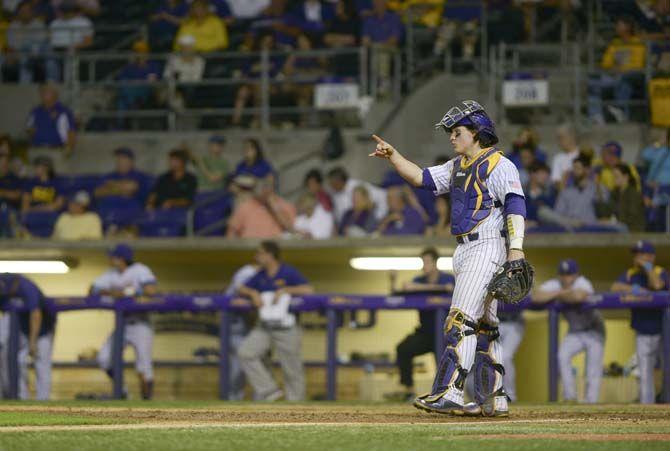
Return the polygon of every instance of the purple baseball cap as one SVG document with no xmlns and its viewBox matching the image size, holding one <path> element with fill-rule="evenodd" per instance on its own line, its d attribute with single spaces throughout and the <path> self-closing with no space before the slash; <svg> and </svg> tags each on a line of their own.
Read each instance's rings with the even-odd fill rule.
<svg viewBox="0 0 670 451">
<path fill-rule="evenodd" d="M 617 156 L 619 158 L 623 157 L 622 156 L 622 148 L 620 144 L 618 142 L 614 141 L 609 141 L 603 145 L 601 149 L 601 153 L 610 152 Z"/>
<path fill-rule="evenodd" d="M 579 270 L 577 262 L 573 259 L 563 259 L 559 264 L 558 269 L 558 273 L 562 275 L 568 275 L 577 274 Z"/>
<path fill-rule="evenodd" d="M 631 248 L 631 252 L 636 253 L 655 254 L 655 248 L 651 242 L 644 240 L 640 240 L 635 243 L 635 245 Z"/>
<path fill-rule="evenodd" d="M 111 257 L 115 257 L 120 258 L 128 262 L 133 260 L 134 253 L 132 249 L 129 245 L 121 243 L 113 247 L 107 254 Z"/>
</svg>

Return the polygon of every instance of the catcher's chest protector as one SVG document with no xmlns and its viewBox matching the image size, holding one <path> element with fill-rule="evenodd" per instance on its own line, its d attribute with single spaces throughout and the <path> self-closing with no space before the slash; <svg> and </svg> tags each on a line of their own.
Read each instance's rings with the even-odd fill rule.
<svg viewBox="0 0 670 451">
<path fill-rule="evenodd" d="M 451 231 L 453 235 L 461 235 L 469 233 L 480 223 L 489 216 L 493 208 L 501 205 L 493 200 L 486 185 L 486 181 L 491 172 L 499 162 L 502 154 L 498 149 L 492 147 L 484 152 L 477 158 L 469 164 L 464 164 L 464 157 L 458 158 L 455 162 L 450 183 L 451 205 Z"/>
</svg>

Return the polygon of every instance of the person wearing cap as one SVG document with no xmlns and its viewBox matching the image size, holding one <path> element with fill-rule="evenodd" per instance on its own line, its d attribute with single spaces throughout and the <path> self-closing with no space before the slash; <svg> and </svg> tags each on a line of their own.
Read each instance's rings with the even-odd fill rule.
<svg viewBox="0 0 670 451">
<path fill-rule="evenodd" d="M 663 308 L 655 309 L 633 308 L 631 312 L 631 327 L 636 331 L 636 354 L 639 373 L 639 402 L 645 404 L 653 404 L 655 400 L 654 369 L 659 358 L 661 347 Z M 633 256 L 633 264 L 612 284 L 611 291 L 631 294 L 635 295 L 649 292 L 670 290 L 670 276 L 667 270 L 655 264 L 655 248 L 649 241 L 639 240 L 631 249 Z"/>
<path fill-rule="evenodd" d="M 152 210 L 156 208 L 166 209 L 177 208 L 187 208 L 192 204 L 197 190 L 198 183 L 196 177 L 185 169 L 188 161 L 188 153 L 183 149 L 174 149 L 169 154 L 169 171 L 160 175 L 153 188 L 147 201 L 147 209 Z"/>
<path fill-rule="evenodd" d="M 572 364 L 573 357 L 582 352 L 586 353 L 585 368 L 586 391 L 583 400 L 587 403 L 597 403 L 599 397 L 602 373 L 605 333 L 605 326 L 601 313 L 594 309 L 584 308 L 588 302 L 588 297 L 594 293 L 593 285 L 587 278 L 580 274 L 577 262 L 571 258 L 560 261 L 558 268 L 558 276 L 543 283 L 532 296 L 533 302 L 544 303 L 555 301 L 561 305 L 563 314 L 569 326 L 568 333 L 560 344 L 558 356 L 560 373 L 563 386 L 563 398 L 567 401 L 577 401 L 577 395 L 576 384 Z"/>
<path fill-rule="evenodd" d="M 19 374 L 18 395 L 19 399 L 29 399 L 29 375 L 28 362 L 30 356 L 35 370 L 35 399 L 40 400 L 49 400 L 51 391 L 52 353 L 56 321 L 56 315 L 49 310 L 45 308 L 45 296 L 34 282 L 23 275 L 6 273 L 1 273 L 0 278 L 0 306 L 13 298 L 21 298 L 27 310 L 19 313 L 19 329 L 18 358 Z M 0 374 L 0 398 L 8 395 L 9 383 L 8 366 L 4 363 L 8 361 L 8 343 L 9 315 L 0 316 Z"/>
<path fill-rule="evenodd" d="M 121 147 L 114 150 L 115 162 L 115 170 L 103 176 L 101 181 L 94 191 L 95 197 L 99 199 L 114 197 L 121 203 L 125 199 L 129 207 L 143 204 L 144 197 L 148 189 L 149 177 L 146 173 L 140 171 L 135 168 L 135 154 L 132 149 L 125 147 Z"/>
<path fill-rule="evenodd" d="M 27 180 L 23 188 L 22 199 L 22 213 L 33 211 L 58 211 L 63 208 L 65 201 L 62 191 L 53 167 L 53 160 L 45 155 L 34 159 L 34 167 L 35 177 Z"/>
<path fill-rule="evenodd" d="M 193 36 L 195 40 L 194 47 L 195 51 L 204 53 L 225 50 L 229 46 L 227 29 L 224 21 L 209 11 L 209 3 L 205 0 L 194 0 L 191 5 L 190 14 L 180 25 L 174 45 L 177 50 L 180 38 L 185 35 L 189 35 Z"/>
<path fill-rule="evenodd" d="M 194 164 L 196 169 L 196 175 L 198 179 L 198 186 L 199 190 L 204 192 L 224 189 L 226 184 L 226 180 L 230 170 L 229 164 L 223 155 L 226 143 L 226 138 L 221 135 L 212 135 L 208 141 L 208 150 L 206 155 L 202 155 L 189 151 L 189 157 Z"/>
<path fill-rule="evenodd" d="M 640 192 L 641 186 L 639 173 L 633 164 L 627 163 L 622 160 L 623 149 L 619 143 L 615 141 L 611 141 L 604 144 L 601 149 L 601 162 L 594 165 L 594 171 L 597 176 L 597 181 L 603 185 L 610 192 L 614 190 L 617 186 L 614 173 L 615 168 L 621 164 L 627 165 L 632 176 L 631 185 Z"/>
<path fill-rule="evenodd" d="M 53 239 L 66 240 L 102 239 L 102 221 L 98 214 L 88 210 L 90 203 L 90 196 L 87 191 L 81 190 L 76 193 L 70 200 L 68 204 L 68 210 L 60 214 L 56 222 L 52 236 Z"/>
<path fill-rule="evenodd" d="M 126 244 L 121 243 L 114 247 L 108 252 L 111 268 L 95 280 L 90 289 L 90 294 L 96 296 L 110 297 L 116 299 L 140 296 L 152 296 L 157 294 L 157 279 L 151 270 L 145 265 L 135 261 L 133 249 Z M 135 353 L 135 367 L 139 375 L 141 395 L 143 399 L 151 399 L 153 392 L 153 368 L 152 357 L 154 332 L 150 324 L 148 314 L 144 313 L 128 313 L 125 317 L 126 322 L 123 334 L 124 338 L 124 348 L 128 345 L 133 346 Z M 112 351 L 114 335 L 112 332 L 99 351 L 97 359 L 100 366 L 112 379 Z"/>
</svg>

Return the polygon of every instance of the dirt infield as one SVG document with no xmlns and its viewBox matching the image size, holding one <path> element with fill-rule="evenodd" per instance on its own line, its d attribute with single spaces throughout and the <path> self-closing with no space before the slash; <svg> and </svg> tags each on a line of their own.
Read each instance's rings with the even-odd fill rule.
<svg viewBox="0 0 670 451">
<path fill-rule="evenodd" d="M 14 413 L 29 412 L 44 414 L 61 414 L 87 418 L 105 419 L 112 423 L 171 424 L 271 425 L 344 424 L 461 424 L 498 422 L 523 424 L 546 423 L 587 424 L 594 428 L 601 424 L 611 426 L 621 425 L 644 424 L 670 428 L 670 406 L 649 406 L 644 408 L 625 406 L 605 406 L 587 407 L 567 405 L 563 406 L 519 406 L 512 410 L 509 418 L 466 418 L 424 413 L 406 405 L 388 404 L 354 405 L 322 403 L 308 404 L 222 404 L 213 407 L 195 408 L 152 408 L 149 403 L 146 407 L 117 407 L 30 405 L 0 405 L 0 412 Z"/>
</svg>

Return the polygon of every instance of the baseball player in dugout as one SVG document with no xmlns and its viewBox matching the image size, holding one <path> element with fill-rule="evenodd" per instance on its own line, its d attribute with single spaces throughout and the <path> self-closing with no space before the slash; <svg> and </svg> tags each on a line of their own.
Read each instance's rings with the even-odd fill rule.
<svg viewBox="0 0 670 451">
<path fill-rule="evenodd" d="M 157 281 L 155 275 L 146 265 L 134 261 L 134 253 L 131 247 L 125 244 L 118 244 L 109 251 L 110 269 L 93 282 L 90 291 L 91 295 L 110 296 L 116 299 L 139 296 L 151 296 L 157 294 Z M 124 349 L 126 345 L 132 346 L 135 352 L 135 365 L 140 381 L 141 395 L 143 399 L 151 399 L 153 390 L 153 366 L 152 362 L 153 332 L 147 313 L 130 313 L 125 316 L 126 322 L 124 333 Z M 98 362 L 100 366 L 112 379 L 112 359 L 113 333 L 105 342 L 98 354 Z"/>
<path fill-rule="evenodd" d="M 631 326 L 636 332 L 636 354 L 639 373 L 639 401 L 643 404 L 651 404 L 655 403 L 656 393 L 654 379 L 654 369 L 660 356 L 662 341 L 662 327 L 663 309 L 654 309 L 632 308 L 631 313 Z M 611 291 L 638 294 L 649 292 L 670 290 L 670 276 L 667 270 L 655 264 L 655 249 L 652 243 L 641 239 L 632 247 L 633 259 L 632 265 L 612 284 Z"/>
<path fill-rule="evenodd" d="M 517 169 L 496 146 L 498 139 L 493 122 L 478 102 L 468 100 L 450 109 L 436 126 L 446 132 L 457 156 L 443 164 L 423 169 L 407 159 L 389 143 L 373 134 L 377 147 L 370 156 L 387 159 L 403 178 L 415 186 L 433 191 L 437 195 L 451 193 L 451 231 L 458 243 L 453 258 L 455 285 L 451 306 L 444 328 L 446 346 L 442 354 L 431 392 L 415 399 L 414 406 L 424 411 L 455 415 L 509 416 L 507 395 L 503 387 L 504 370 L 499 336 L 497 311 L 498 301 L 516 304 L 528 294 L 533 280 L 533 269 L 525 259 L 523 248 L 525 209 L 524 196 Z M 471 371 L 474 378 L 475 401 L 464 406 L 464 381 Z"/>
<path fill-rule="evenodd" d="M 397 363 L 400 375 L 400 382 L 404 387 L 404 393 L 400 394 L 403 400 L 413 400 L 415 395 L 413 376 L 413 358 L 430 352 L 435 353 L 435 310 L 419 310 L 419 325 L 415 331 L 398 344 L 396 351 Z M 421 256 L 423 263 L 422 274 L 413 278 L 411 282 L 404 283 L 400 290 L 396 288 L 396 281 L 395 272 L 390 273 L 391 283 L 391 290 L 394 294 L 439 293 L 448 293 L 453 292 L 455 280 L 453 276 L 438 270 L 437 265 L 439 254 L 435 248 L 427 248 L 422 251 Z"/>
<path fill-rule="evenodd" d="M 21 298 L 28 310 L 19 314 L 19 321 L 20 329 L 18 355 L 19 376 L 18 395 L 19 399 L 29 399 L 28 380 L 28 357 L 32 358 L 35 371 L 35 391 L 37 400 L 46 400 L 50 399 L 51 383 L 52 355 L 56 316 L 44 307 L 44 296 L 40 289 L 29 279 L 21 275 L 4 273 L 0 275 L 0 305 L 14 298 Z M 9 315 L 5 314 L 0 319 L 0 365 L 0 392 L 5 398 L 9 393 L 9 373 L 7 364 L 9 357 Z"/>
<path fill-rule="evenodd" d="M 563 314 L 569 325 L 569 331 L 561 343 L 558 356 L 560 373 L 563 386 L 563 398 L 567 401 L 577 401 L 576 383 L 573 371 L 572 360 L 575 355 L 581 352 L 586 352 L 585 371 L 585 378 L 586 386 L 584 399 L 585 403 L 594 403 L 598 402 L 602 377 L 602 371 L 605 335 L 605 324 L 600 312 L 594 309 L 582 309 L 583 304 L 587 302 L 588 296 L 594 293 L 593 285 L 587 278 L 579 274 L 579 269 L 576 261 L 572 259 L 567 259 L 559 262 L 558 277 L 545 282 L 537 289 L 532 298 L 533 302 L 540 303 L 556 301 L 564 305 Z"/>
</svg>

